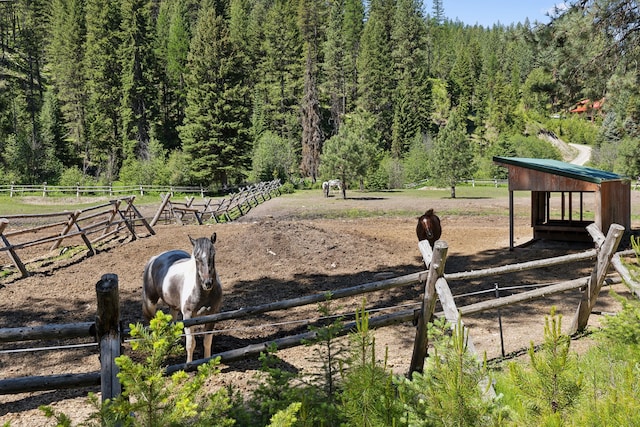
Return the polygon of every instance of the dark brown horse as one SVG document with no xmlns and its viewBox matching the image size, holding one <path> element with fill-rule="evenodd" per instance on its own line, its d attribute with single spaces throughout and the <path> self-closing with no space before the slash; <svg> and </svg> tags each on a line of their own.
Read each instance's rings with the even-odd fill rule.
<svg viewBox="0 0 640 427">
<path fill-rule="evenodd" d="M 423 215 L 418 218 L 418 222 L 416 228 L 416 233 L 419 241 L 428 240 L 433 249 L 434 244 L 441 236 L 441 226 L 439 217 L 434 213 L 433 209 L 429 209 Z"/>
</svg>

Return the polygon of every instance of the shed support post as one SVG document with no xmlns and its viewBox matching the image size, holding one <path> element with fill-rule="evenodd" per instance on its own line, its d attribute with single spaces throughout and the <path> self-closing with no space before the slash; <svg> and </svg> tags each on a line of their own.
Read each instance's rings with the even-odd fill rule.
<svg viewBox="0 0 640 427">
<path fill-rule="evenodd" d="M 170 192 L 162 196 L 162 201 L 158 210 L 151 221 L 149 225 L 152 227 L 155 226 L 163 212 L 167 207 L 167 203 L 168 204 L 171 197 L 171 193 Z"/>
<path fill-rule="evenodd" d="M 509 190 L 509 250 L 513 252 L 514 246 L 514 195 L 512 190 Z"/>
</svg>

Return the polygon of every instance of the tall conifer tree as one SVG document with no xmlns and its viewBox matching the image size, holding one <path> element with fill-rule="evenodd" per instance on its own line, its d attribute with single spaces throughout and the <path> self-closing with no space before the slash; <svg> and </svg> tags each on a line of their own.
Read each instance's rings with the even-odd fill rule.
<svg viewBox="0 0 640 427">
<path fill-rule="evenodd" d="M 153 79 L 156 70 L 152 47 L 153 24 L 152 19 L 152 12 L 153 2 L 149 0 L 121 0 L 121 32 L 122 42 L 120 52 L 120 59 L 122 66 L 122 89 L 123 93 L 121 108 L 125 157 L 134 156 L 141 160 L 150 160 L 150 136 L 151 124 L 155 118 L 153 97 L 154 91 Z"/>
<path fill-rule="evenodd" d="M 322 1 L 300 0 L 298 15 L 301 35 L 304 42 L 304 52 L 305 58 L 303 95 L 301 105 L 302 143 L 302 157 L 301 170 L 303 174 L 311 178 L 314 183 L 317 179 L 322 143 L 324 138 L 321 123 L 321 115 L 318 91 L 319 69 L 319 64 L 321 60 L 321 48 L 324 41 L 325 28 L 324 27 L 325 9 Z"/>
<path fill-rule="evenodd" d="M 215 9 L 209 4 L 205 4 L 201 10 L 191 43 L 188 59 L 189 73 L 186 77 L 187 89 L 187 107 L 185 111 L 185 124 L 179 129 L 184 151 L 189 158 L 190 172 L 194 184 L 209 185 L 216 182 L 224 185 L 231 181 L 238 182 L 243 180 L 250 163 L 249 116 L 248 100 L 249 88 L 244 84 L 236 49 L 230 39 L 228 26 L 222 17 L 216 14 Z"/>
<path fill-rule="evenodd" d="M 344 47 L 345 75 L 345 112 L 349 113 L 354 111 L 357 104 L 358 82 L 358 78 L 357 63 L 360 52 L 361 44 L 361 39 L 364 27 L 365 13 L 364 5 L 362 0 L 344 0 L 344 15 L 342 29 L 342 35 Z"/>
<path fill-rule="evenodd" d="M 77 0 L 54 0 L 51 5 L 50 20 L 50 40 L 47 51 L 47 58 L 51 66 L 52 78 L 57 90 L 50 95 L 56 94 L 61 102 L 60 108 L 63 114 L 69 137 L 72 143 L 75 158 L 81 158 L 87 142 L 86 129 L 86 86 L 84 65 L 85 41 L 86 34 L 85 27 L 85 13 L 83 1 Z M 74 158 L 62 159 L 68 167 L 73 163 Z"/>
<path fill-rule="evenodd" d="M 342 36 L 342 31 L 344 16 L 344 0 L 335 0 L 330 3 L 327 24 L 327 30 L 326 40 L 323 46 L 323 73 L 324 81 L 323 86 L 326 98 L 329 104 L 330 124 L 330 131 L 331 135 L 337 134 L 344 116 L 346 108 L 346 61 L 345 42 Z"/>
<path fill-rule="evenodd" d="M 300 113 L 299 111 L 303 85 L 303 63 L 302 42 L 297 21 L 297 2 L 289 0 L 275 0 L 268 9 L 263 25 L 263 38 L 261 48 L 262 57 L 258 67 L 258 73 L 259 79 L 256 83 L 255 104 L 259 106 L 261 118 L 260 122 L 264 124 L 267 129 L 286 139 L 296 141 L 298 148 L 301 136 Z"/>
<path fill-rule="evenodd" d="M 106 179 L 110 181 L 116 178 L 122 157 L 122 119 L 120 113 L 120 107 L 122 94 L 120 77 L 122 69 L 118 54 L 120 43 L 120 10 L 118 2 L 95 0 L 86 0 L 86 42 L 84 68 L 86 72 L 87 95 L 87 145 L 83 158 L 84 169 L 93 164 L 97 164 Z"/>
<path fill-rule="evenodd" d="M 183 122 L 186 102 L 184 76 L 186 72 L 186 66 L 190 40 L 190 31 L 186 5 L 181 1 L 166 1 L 161 3 L 156 24 L 156 59 L 158 63 L 158 79 L 159 87 L 158 91 L 159 121 L 156 133 L 164 148 L 173 149 L 180 147 L 177 129 Z"/>
<path fill-rule="evenodd" d="M 393 102 L 393 92 L 395 88 L 393 72 L 393 65 L 391 51 L 391 32 L 394 0 L 372 0 L 369 5 L 369 15 L 362 34 L 360 54 L 358 58 L 358 104 L 363 110 L 372 114 L 375 119 L 375 129 L 381 134 L 382 139 L 379 143 L 382 149 L 389 150 L 391 146 L 391 137 Z"/>
<path fill-rule="evenodd" d="M 394 20 L 394 25 L 392 34 L 394 67 L 397 86 L 394 96 L 394 110 L 392 134 L 392 154 L 398 158 L 407 150 L 416 136 L 421 136 L 427 133 L 430 106 L 431 90 L 427 73 L 427 56 L 424 49 L 426 44 L 426 26 L 420 9 L 421 5 L 419 1 L 413 0 L 398 0 Z"/>
</svg>

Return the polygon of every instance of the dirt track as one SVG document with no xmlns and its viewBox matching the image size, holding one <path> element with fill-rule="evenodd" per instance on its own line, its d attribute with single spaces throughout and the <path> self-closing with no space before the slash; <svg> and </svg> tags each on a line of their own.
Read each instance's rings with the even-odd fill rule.
<svg viewBox="0 0 640 427">
<path fill-rule="evenodd" d="M 304 205 L 295 205 L 289 196 L 281 196 L 254 208 L 248 215 L 233 223 L 202 226 L 158 225 L 154 236 L 124 242 L 78 262 L 43 267 L 31 277 L 0 284 L 0 327 L 93 321 L 95 316 L 95 284 L 104 273 L 116 273 L 119 278 L 122 313 L 125 323 L 142 321 L 140 306 L 140 281 L 143 267 L 149 257 L 167 249 L 181 248 L 190 251 L 188 236 L 209 236 L 214 230 L 218 237 L 216 261 L 223 284 L 225 297 L 223 311 L 371 282 L 383 277 L 404 275 L 424 270 L 415 235 L 415 217 L 431 207 L 442 213 L 443 239 L 449 244 L 446 273 L 472 270 L 555 256 L 586 249 L 584 245 L 535 244 L 524 249 L 508 250 L 508 218 L 505 212 L 507 199 L 437 199 L 429 206 L 416 206 L 416 200 L 400 196 L 373 199 L 356 195 L 347 201 L 333 197 L 323 200 L 320 192 Z M 295 324 L 282 324 L 293 320 L 319 317 L 316 307 L 312 306 L 219 323 L 220 334 L 214 338 L 214 352 L 228 350 L 307 330 Z M 509 353 L 526 347 L 530 341 L 540 339 L 545 316 L 554 304 L 565 317 L 564 326 L 568 327 L 577 305 L 578 293 L 572 293 L 502 310 L 505 351 Z M 87 389 L 0 396 L 0 424 L 10 420 L 12 426 L 44 425 L 45 421 L 37 407 L 47 403 L 81 421 L 90 410 L 85 400 Z M 96 348 L 89 349 L 9 354 L 0 354 L 0 377 L 98 371 Z M 464 283 L 449 283 L 455 296 L 486 289 L 487 295 L 459 297 L 456 304 L 463 305 L 493 296 L 492 291 L 496 282 L 502 287 L 555 282 L 588 275 L 590 264 L 582 264 L 544 269 Z M 415 329 L 409 324 L 382 329 L 376 332 L 378 352 L 383 356 L 385 346 L 389 347 L 390 367 L 399 374 L 406 373 L 410 361 Z M 500 355 L 500 337 L 496 312 L 465 318 L 477 349 L 492 358 Z M 419 301 L 421 289 L 417 286 L 367 295 L 368 309 L 403 305 Z M 244 389 L 259 367 L 255 359 L 226 365 L 216 384 L 232 384 Z M 307 348 L 301 347 L 278 352 L 279 357 L 292 369 L 301 370 L 314 368 Z M 332 207 L 389 213 L 368 218 L 348 219 L 326 219 L 326 209 Z M 516 222 L 516 245 L 530 240 L 531 230 L 525 217 Z M 597 312 L 615 312 L 618 306 L 604 290 L 596 308 Z M 347 312 L 363 303 L 360 297 L 335 302 L 335 312 Z M 526 212 L 528 199 L 518 199 L 516 210 Z M 473 215 L 481 207 L 483 212 L 497 211 L 497 215 Z M 591 315 L 591 324 L 598 325 L 599 315 Z M 195 357 L 202 357 L 199 341 Z"/>
</svg>

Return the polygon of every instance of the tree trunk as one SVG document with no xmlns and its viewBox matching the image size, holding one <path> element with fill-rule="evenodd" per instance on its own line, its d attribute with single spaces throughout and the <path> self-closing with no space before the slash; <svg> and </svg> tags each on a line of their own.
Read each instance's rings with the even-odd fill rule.
<svg viewBox="0 0 640 427">
<path fill-rule="evenodd" d="M 455 189 L 455 185 L 451 185 L 451 198 L 456 198 Z"/>
</svg>

